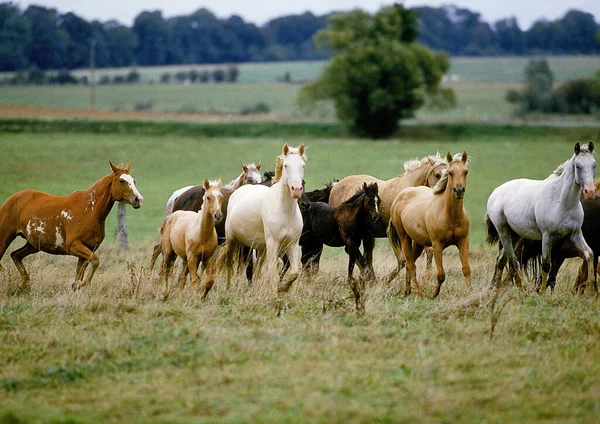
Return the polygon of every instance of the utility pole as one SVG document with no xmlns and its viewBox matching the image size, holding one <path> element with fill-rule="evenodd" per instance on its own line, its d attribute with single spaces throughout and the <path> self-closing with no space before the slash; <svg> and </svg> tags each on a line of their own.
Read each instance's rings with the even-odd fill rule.
<svg viewBox="0 0 600 424">
<path fill-rule="evenodd" d="M 96 38 L 93 38 L 90 43 L 90 102 L 90 107 L 93 111 L 95 108 L 96 87 L 95 74 L 95 66 L 96 46 L 97 42 Z"/>
</svg>

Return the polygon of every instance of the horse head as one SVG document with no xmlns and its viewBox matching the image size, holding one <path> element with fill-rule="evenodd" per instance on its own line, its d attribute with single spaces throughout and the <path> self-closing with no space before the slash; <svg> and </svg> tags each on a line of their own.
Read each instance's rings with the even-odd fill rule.
<svg viewBox="0 0 600 424">
<path fill-rule="evenodd" d="M 305 163 L 306 158 L 304 154 L 305 152 L 305 147 L 303 143 L 297 148 L 290 147 L 286 142 L 282 149 L 282 160 L 277 162 L 281 169 L 278 169 L 276 173 L 280 180 L 289 188 L 291 197 L 295 199 L 299 198 L 303 192 L 303 186 Z"/>
<path fill-rule="evenodd" d="M 576 184 L 583 188 L 583 194 L 586 199 L 593 199 L 596 193 L 594 181 L 595 175 L 596 162 L 592 155 L 594 148 L 593 142 L 590 142 L 586 145 L 581 145 L 578 141 L 574 147 L 574 151 L 575 155 L 573 161 L 575 181 Z"/>
<path fill-rule="evenodd" d="M 129 161 L 127 165 L 118 167 L 109 161 L 111 167 L 113 172 L 113 181 L 111 187 L 111 197 L 113 201 L 117 201 L 129 204 L 135 209 L 141 208 L 143 201 L 143 197 L 138 190 L 135 183 L 135 179 L 130 175 L 131 169 Z"/>
<path fill-rule="evenodd" d="M 206 178 L 203 185 L 205 192 L 203 199 L 203 205 L 202 207 L 206 206 L 208 212 L 212 215 L 215 222 L 220 223 L 223 218 L 222 207 L 223 196 L 221 192 L 222 183 L 220 178 L 215 181 L 210 181 Z"/>
<path fill-rule="evenodd" d="M 443 160 L 437 155 L 434 157 L 428 156 L 427 159 L 429 163 L 430 167 L 426 175 L 426 180 L 425 185 L 433 188 L 444 175 L 448 167 L 449 162 Z"/>
<path fill-rule="evenodd" d="M 243 172 L 242 181 L 241 185 L 250 184 L 260 184 L 263 180 L 260 171 L 261 165 L 261 161 L 257 164 L 252 163 L 250 164 L 246 164 L 242 163 Z"/>
<path fill-rule="evenodd" d="M 465 150 L 462 155 L 458 154 L 453 157 L 448 151 L 446 158 L 449 164 L 447 171 L 448 179 L 448 183 L 456 199 L 463 199 L 466 190 L 468 169 L 468 156 Z"/>
<path fill-rule="evenodd" d="M 377 182 L 367 185 L 367 183 L 363 181 L 363 190 L 365 194 L 364 200 L 364 204 L 366 208 L 369 213 L 372 220 L 375 223 L 379 222 L 381 217 L 380 208 L 381 200 L 378 194 L 378 186 Z"/>
</svg>

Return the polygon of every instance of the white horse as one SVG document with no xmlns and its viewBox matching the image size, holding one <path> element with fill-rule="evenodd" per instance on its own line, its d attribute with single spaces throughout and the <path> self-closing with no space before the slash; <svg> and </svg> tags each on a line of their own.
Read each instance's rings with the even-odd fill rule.
<svg viewBox="0 0 600 424">
<path fill-rule="evenodd" d="M 246 184 L 260 184 L 262 181 L 262 176 L 260 172 L 261 162 L 257 163 L 246 164 L 242 163 L 242 173 L 228 184 L 221 187 L 226 190 L 230 189 L 234 190 Z M 180 196 L 191 188 L 198 187 L 190 185 L 181 188 L 174 191 L 167 201 L 165 209 L 165 221 L 172 214 L 175 203 Z"/>
<path fill-rule="evenodd" d="M 287 143 L 283 146 L 282 153 L 277 159 L 275 182 L 271 187 L 259 185 L 246 185 L 233 192 L 229 200 L 225 227 L 226 239 L 224 254 L 227 268 L 229 287 L 233 273 L 233 261 L 234 255 L 242 245 L 256 249 L 259 255 L 259 264 L 268 282 L 277 279 L 277 260 L 282 253 L 286 253 L 291 264 L 286 281 L 279 287 L 279 291 L 287 291 L 301 272 L 299 239 L 304 225 L 297 200 L 303 194 L 303 181 L 306 157 L 304 143 L 297 148 L 291 148 Z"/>
<path fill-rule="evenodd" d="M 487 205 L 486 222 L 487 240 L 492 245 L 500 240 L 501 247 L 496 263 L 492 286 L 500 282 L 504 268 L 508 260 L 510 271 L 509 276 L 514 278 L 516 285 L 521 289 L 522 272 L 514 252 L 514 246 L 520 238 L 542 241 L 542 283 L 539 294 L 544 293 L 551 264 L 551 253 L 553 244 L 568 238 L 584 255 L 588 265 L 588 276 L 587 287 L 594 286 L 593 253 L 585 241 L 581 230 L 584 214 L 580 200 L 582 192 L 586 199 L 593 198 L 595 194 L 594 180 L 596 163 L 592 155 L 594 147 L 592 141 L 587 145 L 574 144 L 574 156 L 558 167 L 546 180 L 517 179 L 509 181 L 496 188 L 489 197 Z"/>
</svg>

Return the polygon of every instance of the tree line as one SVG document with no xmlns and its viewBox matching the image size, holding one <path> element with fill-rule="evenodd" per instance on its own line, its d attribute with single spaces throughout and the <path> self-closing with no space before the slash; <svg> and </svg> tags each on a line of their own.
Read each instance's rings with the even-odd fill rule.
<svg viewBox="0 0 600 424">
<path fill-rule="evenodd" d="M 152 66 L 167 65 L 329 59 L 330 49 L 317 49 L 312 40 L 316 32 L 326 28 L 329 15 L 316 16 L 309 12 L 275 18 L 260 27 L 235 15 L 221 20 L 204 7 L 188 15 L 164 18 L 161 11 L 141 11 L 130 28 L 114 20 L 103 22 L 95 20 L 90 22 L 71 12 L 62 14 L 55 9 L 32 5 L 23 10 L 15 2 L 0 3 L 0 71 L 13 71 L 34 68 L 43 69 L 72 69 L 89 67 L 92 56 L 96 67 Z M 599 54 L 600 52 L 600 28 L 591 14 L 575 10 L 569 11 L 561 18 L 554 21 L 540 20 L 527 30 L 521 30 L 515 18 L 507 18 L 491 24 L 483 21 L 479 13 L 455 6 L 419 7 L 412 9 L 418 18 L 418 41 L 427 47 L 454 55 Z"/>
</svg>

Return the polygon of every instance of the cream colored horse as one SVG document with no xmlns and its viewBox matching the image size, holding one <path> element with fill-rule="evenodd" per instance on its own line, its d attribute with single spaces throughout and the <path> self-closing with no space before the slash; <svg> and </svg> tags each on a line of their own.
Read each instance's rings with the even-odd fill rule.
<svg viewBox="0 0 600 424">
<path fill-rule="evenodd" d="M 163 263 L 159 275 L 165 284 L 166 294 L 168 289 L 168 279 L 174 262 L 178 256 L 182 258 L 184 263 L 178 280 L 180 291 L 183 291 L 188 273 L 190 273 L 192 287 L 197 291 L 199 284 L 198 265 L 202 263 L 202 270 L 206 270 L 207 278 L 202 298 L 204 300 L 214 283 L 214 253 L 218 244 L 217 234 L 215 228 L 215 222 L 219 222 L 223 215 L 221 209 L 222 198 L 221 189 L 221 180 L 211 181 L 205 180 L 203 186 L 205 190 L 202 208 L 197 212 L 180 210 L 173 212 L 165 222 L 162 241 Z"/>
</svg>

